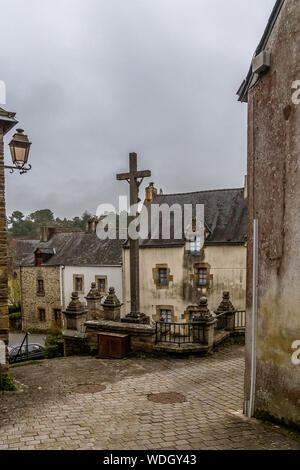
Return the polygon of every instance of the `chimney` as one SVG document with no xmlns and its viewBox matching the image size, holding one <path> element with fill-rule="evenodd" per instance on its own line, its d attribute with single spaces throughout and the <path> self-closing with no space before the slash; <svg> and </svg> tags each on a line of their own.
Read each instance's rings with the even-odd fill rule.
<svg viewBox="0 0 300 470">
<path fill-rule="evenodd" d="M 99 221 L 96 217 L 92 217 L 94 218 L 89 219 L 86 225 L 86 233 L 96 233 L 97 226 Z"/>
<path fill-rule="evenodd" d="M 153 182 L 152 181 L 146 189 L 145 192 L 145 203 L 146 201 L 151 203 L 156 195 L 157 195 L 157 189 L 155 187 Z"/>
<path fill-rule="evenodd" d="M 43 242 L 48 242 L 56 231 L 56 228 L 54 227 L 44 226 L 40 226 L 40 241 Z"/>
</svg>

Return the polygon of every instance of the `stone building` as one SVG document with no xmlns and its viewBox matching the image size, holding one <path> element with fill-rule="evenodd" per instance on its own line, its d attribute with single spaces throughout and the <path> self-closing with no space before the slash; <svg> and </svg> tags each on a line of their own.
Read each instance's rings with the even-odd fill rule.
<svg viewBox="0 0 300 470">
<path fill-rule="evenodd" d="M 175 239 L 173 227 L 174 223 L 171 219 L 171 238 L 167 240 L 163 239 L 160 226 L 159 239 L 149 239 L 140 241 L 140 295 L 141 311 L 150 317 L 152 321 L 159 321 L 163 318 L 167 322 L 175 322 L 190 321 L 194 314 L 198 310 L 201 297 L 206 296 L 210 309 L 216 310 L 220 303 L 224 291 L 230 291 L 232 301 L 236 309 L 245 310 L 246 270 L 246 202 L 244 196 L 244 189 L 228 189 L 179 194 L 158 194 L 152 183 L 146 190 L 146 197 L 144 205 L 151 211 L 153 204 L 172 206 L 178 203 L 182 208 L 186 204 L 191 204 L 194 210 L 196 204 L 204 205 L 205 219 L 205 246 L 198 251 L 197 242 L 187 243 L 185 238 Z M 130 312 L 129 251 L 127 244 L 123 250 L 123 259 L 124 273 L 123 278 L 124 308 L 126 314 Z"/>
<path fill-rule="evenodd" d="M 300 428 L 300 240 L 299 236 L 300 222 L 300 17 L 300 0 L 278 0 L 274 8 L 254 58 L 251 68 L 239 91 L 240 101 L 248 103 L 248 230 L 246 362 L 245 401 L 245 413 L 253 409 L 255 417 L 268 417 Z M 253 263 L 253 219 L 258 220 L 258 244 L 257 294 L 252 285 Z M 254 315 L 254 336 L 252 336 L 252 311 L 256 312 L 256 297 L 257 301 L 257 316 Z"/>
<path fill-rule="evenodd" d="M 109 286 L 114 286 L 118 296 L 122 299 L 122 240 L 100 240 L 96 233 L 96 221 L 89 223 L 85 232 L 74 232 L 66 231 L 53 227 L 41 227 L 41 233 L 40 240 L 29 255 L 21 262 L 20 269 L 22 316 L 23 329 L 45 330 L 54 325 L 62 326 L 62 311 L 70 303 L 72 292 L 77 292 L 81 302 L 85 302 L 85 298 L 89 293 L 92 282 L 96 283 L 97 289 L 104 298 L 108 294 Z"/>
</svg>

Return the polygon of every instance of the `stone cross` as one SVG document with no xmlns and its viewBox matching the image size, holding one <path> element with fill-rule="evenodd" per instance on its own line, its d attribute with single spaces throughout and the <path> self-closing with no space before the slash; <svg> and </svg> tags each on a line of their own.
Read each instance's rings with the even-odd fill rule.
<svg viewBox="0 0 300 470">
<path fill-rule="evenodd" d="M 130 239 L 130 281 L 131 303 L 131 313 L 126 317 L 125 321 L 136 323 L 147 323 L 145 315 L 140 313 L 139 276 L 139 240 L 134 240 Z M 117 180 L 121 181 L 125 180 L 129 182 L 130 186 L 130 212 L 131 220 L 134 220 L 137 216 L 137 206 L 139 202 L 138 195 L 139 187 L 144 178 L 151 176 L 151 171 L 147 170 L 143 171 L 137 171 L 137 153 L 129 153 L 129 173 L 119 174 L 117 176 Z"/>
</svg>

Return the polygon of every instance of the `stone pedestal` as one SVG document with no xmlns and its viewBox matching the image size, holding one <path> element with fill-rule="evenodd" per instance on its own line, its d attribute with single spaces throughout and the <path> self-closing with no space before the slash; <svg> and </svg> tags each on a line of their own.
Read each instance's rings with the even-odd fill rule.
<svg viewBox="0 0 300 470">
<path fill-rule="evenodd" d="M 101 305 L 101 298 L 102 298 L 99 292 L 96 287 L 96 283 L 94 281 L 91 285 L 91 288 L 88 294 L 85 298 L 87 302 L 87 310 L 88 308 L 87 320 L 99 320 L 104 319 L 103 309 Z"/>
<path fill-rule="evenodd" d="M 71 298 L 72 299 L 66 310 L 63 313 L 65 317 L 66 322 L 65 322 L 67 329 L 63 331 L 62 335 L 64 343 L 64 355 L 69 356 L 87 353 L 88 349 L 86 343 L 85 326 L 84 324 L 87 319 L 88 313 L 86 306 L 79 301 L 78 292 L 73 292 Z"/>
<path fill-rule="evenodd" d="M 203 296 L 200 300 L 199 311 L 194 317 L 193 322 L 193 338 L 194 342 L 198 342 L 206 345 L 210 348 L 212 348 L 214 344 L 214 331 L 216 320 L 215 315 L 208 308 L 207 298 Z"/>
<path fill-rule="evenodd" d="M 216 312 L 217 316 L 219 314 L 226 313 L 226 330 L 228 331 L 232 331 L 234 330 L 235 308 L 232 303 L 230 299 L 230 294 L 228 291 L 224 291 L 226 292 L 223 292 L 223 299 Z"/>
<path fill-rule="evenodd" d="M 67 308 L 63 313 L 65 317 L 66 321 L 67 330 L 74 330 L 80 333 L 84 333 L 84 324 L 87 319 L 88 312 L 85 306 L 79 300 L 78 292 L 73 292 L 71 298 L 72 299 Z"/>
<path fill-rule="evenodd" d="M 115 293 L 115 289 L 116 288 L 112 287 L 109 290 L 109 294 L 105 300 L 103 304 L 103 312 L 104 320 L 110 321 L 114 321 L 119 322 L 120 318 L 121 304 Z"/>
</svg>

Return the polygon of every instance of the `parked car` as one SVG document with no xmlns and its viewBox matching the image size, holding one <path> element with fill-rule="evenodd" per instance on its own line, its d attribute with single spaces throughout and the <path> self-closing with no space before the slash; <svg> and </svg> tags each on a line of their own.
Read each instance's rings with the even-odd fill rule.
<svg viewBox="0 0 300 470">
<path fill-rule="evenodd" d="M 20 350 L 20 345 L 8 346 L 9 361 L 10 363 L 21 362 L 29 360 L 41 359 L 45 359 L 45 350 L 44 346 L 38 343 L 28 343 L 28 354 L 27 352 L 27 348 L 25 343 Z"/>
</svg>

